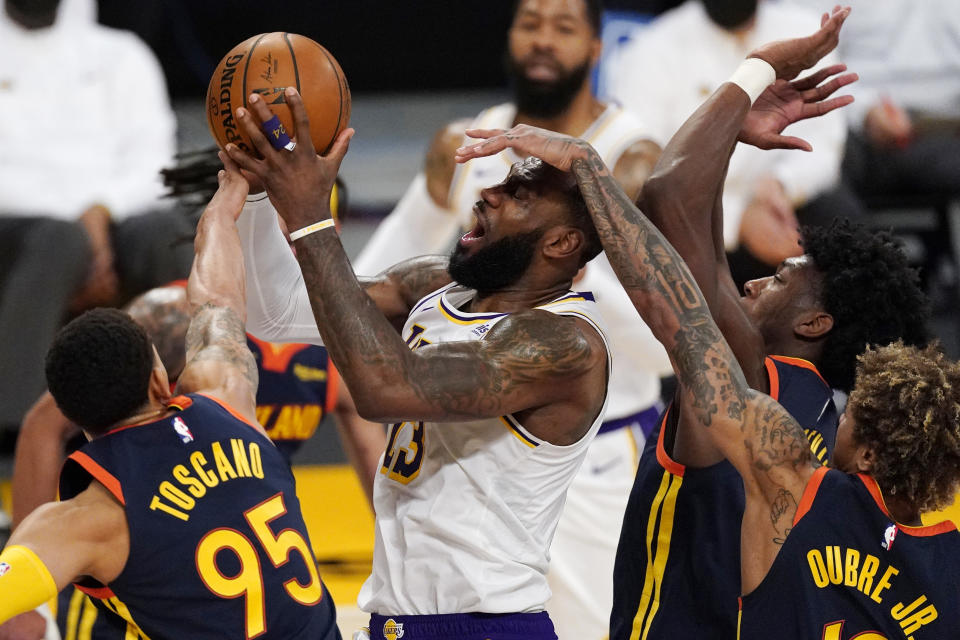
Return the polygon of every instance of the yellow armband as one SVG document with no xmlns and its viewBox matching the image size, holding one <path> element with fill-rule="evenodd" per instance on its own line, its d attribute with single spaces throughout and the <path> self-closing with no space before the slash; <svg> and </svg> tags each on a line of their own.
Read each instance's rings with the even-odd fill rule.
<svg viewBox="0 0 960 640">
<path fill-rule="evenodd" d="M 55 597 L 57 593 L 56 583 L 46 566 L 34 552 L 24 546 L 14 545 L 6 548 L 0 554 L 0 624 L 15 616 L 32 610 Z"/>
</svg>

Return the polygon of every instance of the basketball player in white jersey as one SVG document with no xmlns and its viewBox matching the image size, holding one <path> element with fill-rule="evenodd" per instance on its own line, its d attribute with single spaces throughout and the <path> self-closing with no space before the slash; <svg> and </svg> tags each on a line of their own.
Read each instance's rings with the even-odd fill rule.
<svg viewBox="0 0 960 640">
<path fill-rule="evenodd" d="M 555 639 L 554 626 L 544 608 L 550 592 L 546 580 L 550 543 L 562 509 L 565 494 L 601 424 L 607 393 L 609 354 L 591 294 L 570 289 L 577 271 L 601 249 L 574 179 L 533 158 L 515 165 L 505 181 L 481 191 L 474 228 L 463 236 L 449 259 L 430 257 L 404 262 L 361 284 L 354 275 L 330 220 L 328 195 L 353 130 L 341 134 L 326 157 L 315 156 L 303 105 L 292 87 L 285 94 L 295 120 L 298 143 L 293 151 L 274 150 L 257 126 L 270 115 L 261 97 L 249 97 L 250 110 L 237 109 L 237 118 L 264 158 L 257 161 L 230 144 L 222 156 L 229 171 L 241 167 L 264 183 L 269 199 L 245 208 L 239 223 L 250 287 L 249 331 L 272 339 L 323 342 L 352 392 L 361 416 L 393 423 L 374 490 L 376 529 L 373 573 L 362 588 L 358 604 L 371 614 L 370 637 L 377 640 L 401 638 L 482 640 Z M 271 203 L 285 221 L 296 250 L 295 259 L 278 227 Z"/>
<path fill-rule="evenodd" d="M 465 128 L 508 129 L 517 124 L 529 124 L 585 139 L 596 149 L 628 193 L 635 197 L 660 153 L 638 120 L 615 104 L 603 104 L 592 95 L 589 75 L 601 51 L 599 0 L 520 0 L 509 31 L 507 61 L 515 99 L 482 111 L 474 120 L 454 121 L 437 133 L 427 153 L 425 165 L 393 212 L 382 222 L 354 264 L 357 274 L 373 274 L 410 257 L 447 252 L 456 236 L 473 224 L 472 208 L 482 188 L 503 179 L 512 164 L 520 159 L 510 151 L 458 165 L 453 161 L 455 149 L 465 143 Z M 554 596 L 548 605 L 562 640 L 599 640 L 606 636 L 613 598 L 611 577 L 622 518 L 633 482 L 638 450 L 659 416 L 659 374 L 671 372 L 664 350 L 641 321 L 603 255 L 589 264 L 576 286 L 594 292 L 607 324 L 613 359 L 609 405 L 605 422 L 567 496 L 566 505 L 551 552 L 549 583 Z"/>
</svg>

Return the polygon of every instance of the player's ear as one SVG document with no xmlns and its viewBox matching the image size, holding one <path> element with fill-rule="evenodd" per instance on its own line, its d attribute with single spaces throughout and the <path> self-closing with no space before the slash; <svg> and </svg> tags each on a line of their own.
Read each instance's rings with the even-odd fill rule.
<svg viewBox="0 0 960 640">
<path fill-rule="evenodd" d="M 155 346 L 153 347 L 154 361 L 148 386 L 148 393 L 151 399 L 161 403 L 166 404 L 172 397 L 169 378 Z"/>
<path fill-rule="evenodd" d="M 866 445 L 858 444 L 856 450 L 854 458 L 854 464 L 856 465 L 858 473 L 871 473 L 874 466 L 876 457 L 872 448 Z"/>
<path fill-rule="evenodd" d="M 590 49 L 590 60 L 591 68 L 595 66 L 599 63 L 602 53 L 602 41 L 599 34 L 591 40 Z"/>
<path fill-rule="evenodd" d="M 583 231 L 571 226 L 561 225 L 551 229 L 544 234 L 543 253 L 545 257 L 561 260 L 574 256 L 578 256 L 585 242 Z"/>
<path fill-rule="evenodd" d="M 799 315 L 795 322 L 794 331 L 798 336 L 809 339 L 819 339 L 826 335 L 833 328 L 834 320 L 831 315 L 821 310 L 813 309 L 804 312 Z"/>
</svg>

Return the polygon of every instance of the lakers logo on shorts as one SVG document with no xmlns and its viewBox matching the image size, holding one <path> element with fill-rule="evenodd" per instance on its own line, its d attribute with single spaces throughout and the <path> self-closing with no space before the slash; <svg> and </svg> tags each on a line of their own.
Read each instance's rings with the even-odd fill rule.
<svg viewBox="0 0 960 640">
<path fill-rule="evenodd" d="M 8 563 L 4 562 L 0 563 L 0 577 L 1 577 L 10 571 L 11 567 Z M 401 633 L 402 635 L 402 630 Z M 396 636 L 399 637 L 401 636 Z"/>
<path fill-rule="evenodd" d="M 388 640 L 398 640 L 404 636 L 403 623 L 396 623 L 393 619 L 389 619 L 384 623 L 383 632 L 384 637 Z"/>
</svg>

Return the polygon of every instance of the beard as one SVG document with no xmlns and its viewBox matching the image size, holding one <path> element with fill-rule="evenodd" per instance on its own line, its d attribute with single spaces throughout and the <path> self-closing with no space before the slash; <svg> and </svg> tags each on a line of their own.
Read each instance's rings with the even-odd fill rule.
<svg viewBox="0 0 960 640">
<path fill-rule="evenodd" d="M 448 273 L 457 283 L 477 291 L 479 296 L 483 297 L 510 286 L 518 281 L 527 271 L 532 261 L 537 244 L 545 231 L 542 228 L 533 231 L 503 238 L 479 250 L 473 256 L 466 256 L 464 247 L 458 243 L 449 257 Z"/>
<path fill-rule="evenodd" d="M 507 72 L 512 84 L 514 97 L 518 112 L 537 118 L 551 118 L 557 116 L 567 109 L 583 85 L 591 68 L 590 60 L 585 60 L 583 64 L 569 71 L 561 69 L 560 75 L 556 80 L 548 82 L 534 81 L 527 78 L 522 64 L 508 54 L 506 60 Z"/>
</svg>

